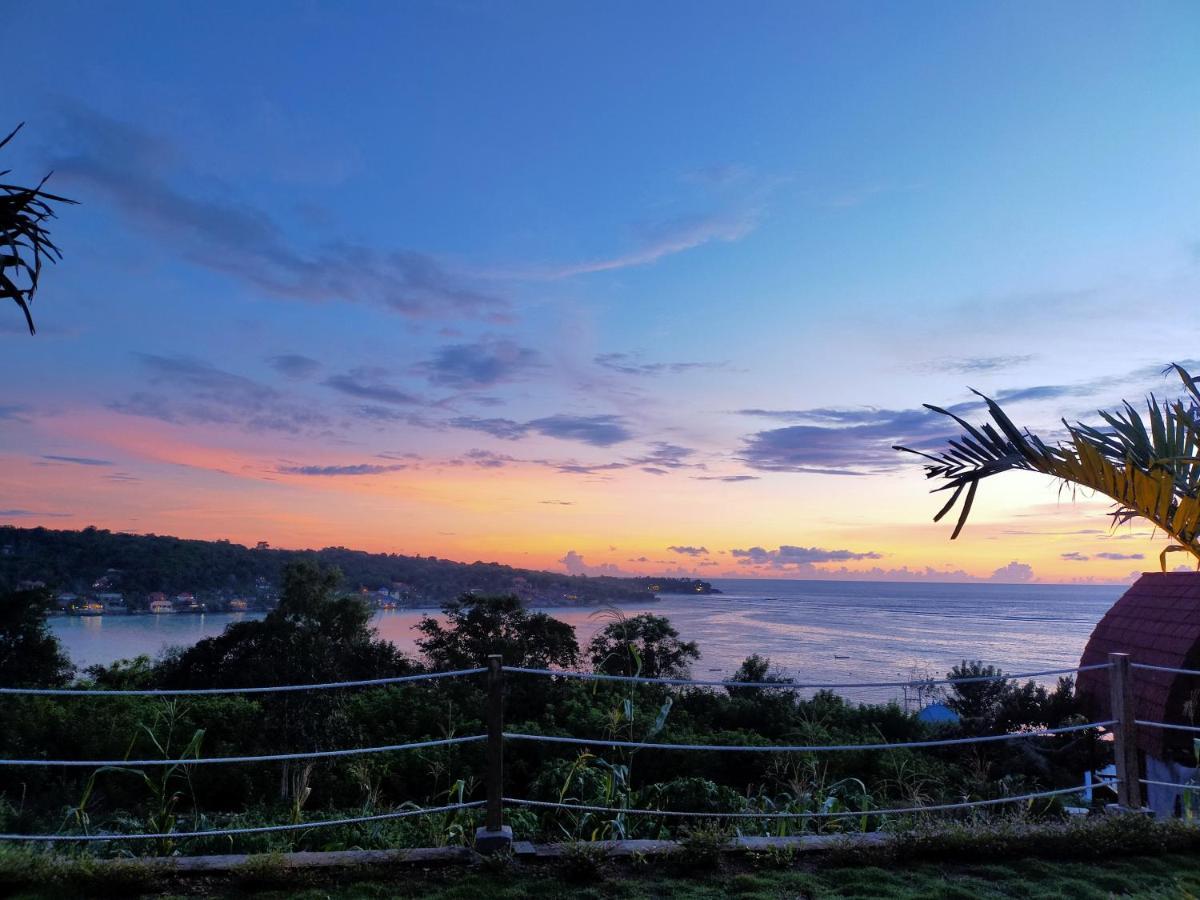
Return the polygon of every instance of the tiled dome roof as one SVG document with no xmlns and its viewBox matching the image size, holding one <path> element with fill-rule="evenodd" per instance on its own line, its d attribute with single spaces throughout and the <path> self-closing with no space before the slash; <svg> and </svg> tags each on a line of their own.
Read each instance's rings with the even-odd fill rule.
<svg viewBox="0 0 1200 900">
<path fill-rule="evenodd" d="M 1105 663 L 1110 652 L 1128 652 L 1131 662 L 1168 667 L 1200 669 L 1200 573 L 1146 573 L 1117 601 L 1096 626 L 1081 657 L 1080 666 Z M 1193 691 L 1200 691 L 1200 677 L 1136 669 L 1132 671 L 1136 719 L 1187 723 L 1181 710 Z M 1094 715 L 1107 719 L 1110 702 L 1107 669 L 1080 673 L 1077 688 L 1087 707 Z M 1155 757 L 1164 758 L 1167 748 L 1186 748 L 1191 746 L 1191 735 L 1159 729 L 1138 728 L 1138 747 Z"/>
</svg>

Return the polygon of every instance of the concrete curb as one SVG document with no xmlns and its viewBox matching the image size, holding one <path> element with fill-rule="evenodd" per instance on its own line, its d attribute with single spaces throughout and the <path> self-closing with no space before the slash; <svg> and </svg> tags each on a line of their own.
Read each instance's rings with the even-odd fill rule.
<svg viewBox="0 0 1200 900">
<path fill-rule="evenodd" d="M 241 854 L 96 860 L 97 865 L 142 866 L 164 875 L 251 874 L 257 865 L 276 866 L 285 871 L 381 866 L 443 866 L 476 864 L 483 858 L 470 847 L 444 847 L 395 850 L 358 850 L 290 853 L 284 854 Z M 551 862 L 567 856 L 575 846 L 585 845 L 601 851 L 605 857 L 617 859 L 639 856 L 664 856 L 677 851 L 682 843 L 670 840 L 627 840 L 593 842 L 536 844 L 526 841 L 513 841 L 512 854 L 522 862 Z M 737 854 L 779 848 L 790 848 L 799 853 L 818 853 L 841 848 L 875 847 L 888 843 L 887 833 L 870 832 L 861 834 L 782 837 L 744 837 L 735 839 L 721 852 Z"/>
</svg>

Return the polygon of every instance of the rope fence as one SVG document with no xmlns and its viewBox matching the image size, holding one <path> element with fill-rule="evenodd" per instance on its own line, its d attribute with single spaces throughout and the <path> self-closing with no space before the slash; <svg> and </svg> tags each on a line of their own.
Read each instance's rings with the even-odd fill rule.
<svg viewBox="0 0 1200 900">
<path fill-rule="evenodd" d="M 426 808 L 418 808 L 387 813 L 330 820 L 318 820 L 302 823 L 182 832 L 141 833 L 123 834 L 107 833 L 88 835 L 34 835 L 0 834 L 0 840 L 6 841 L 53 842 L 86 842 L 220 837 L 308 830 L 312 829 L 363 824 L 482 807 L 486 801 L 473 801 Z"/>
<path fill-rule="evenodd" d="M 913 679 L 902 681 L 835 683 L 810 683 L 786 681 L 770 682 L 753 682 L 730 680 L 707 680 L 637 676 L 509 666 L 504 666 L 502 671 L 515 673 L 583 680 L 634 683 L 689 687 L 755 688 L 785 690 L 858 689 L 892 687 L 917 687 L 1006 681 L 1107 669 L 1112 663 L 1104 663 L 1078 667 L 1034 672 L 940 679 Z"/>
<path fill-rule="evenodd" d="M 1135 720 L 1135 725 L 1146 727 L 1151 727 L 1193 733 L 1200 733 L 1200 727 L 1186 725 L 1175 723 L 1170 723 L 1142 720 Z"/>
<path fill-rule="evenodd" d="M 1080 793 L 1090 788 L 1116 786 L 1117 780 L 1107 780 L 1092 784 L 986 800 L 871 810 L 824 812 L 767 812 L 747 811 L 729 812 L 683 811 L 625 808 L 559 803 L 505 797 L 504 802 L 514 805 L 541 808 L 616 814 L 626 814 L 669 817 L 702 818 L 783 819 L 820 819 L 911 814 L 964 809 L 1006 804 Z"/>
<path fill-rule="evenodd" d="M 279 693 L 284 692 L 311 691 L 390 685 L 476 675 L 488 671 L 482 668 L 460 670 L 361 680 L 323 683 L 270 686 L 187 689 L 131 689 L 127 690 L 78 688 L 68 689 L 0 688 L 0 695 L 108 697 L 119 696 L 194 696 Z"/>
<path fill-rule="evenodd" d="M 486 667 L 354 681 L 234 688 L 112 690 L 81 688 L 0 688 L 0 695 L 79 697 L 169 697 L 230 694 L 265 694 L 370 687 L 486 675 L 486 733 L 377 746 L 246 756 L 128 760 L 0 759 L 0 767 L 130 768 L 280 762 L 329 759 L 486 742 L 487 771 L 484 781 L 487 799 L 338 819 L 254 827 L 155 833 L 71 835 L 59 834 L 35 835 L 0 834 L 0 841 L 109 841 L 224 837 L 353 825 L 485 807 L 485 825 L 476 832 L 477 846 L 498 849 L 511 843 L 511 831 L 503 826 L 503 806 L 645 816 L 757 819 L 832 819 L 863 816 L 897 816 L 995 806 L 1075 794 L 1099 787 L 1116 788 L 1122 806 L 1138 806 L 1139 785 L 1153 783 L 1139 778 L 1132 736 L 1136 724 L 1200 732 L 1200 728 L 1134 720 L 1131 712 L 1128 656 L 1110 653 L 1109 662 L 1071 668 L 957 678 L 845 683 L 747 682 L 602 674 L 504 665 L 498 655 L 490 656 Z M 977 745 L 1079 733 L 1110 728 L 1115 741 L 1116 777 L 1084 785 L 983 800 L 859 811 L 789 812 L 746 811 L 722 813 L 605 807 L 505 797 L 503 793 L 503 744 L 507 741 L 661 751 L 792 753 L 883 751 Z M 683 744 L 508 732 L 503 729 L 504 674 L 509 673 L 546 678 L 659 685 L 688 688 L 755 688 L 784 691 L 976 684 L 1074 674 L 1109 669 L 1114 701 L 1111 718 L 1074 725 L 968 737 L 860 744 L 755 745 Z"/>
<path fill-rule="evenodd" d="M 887 743 L 828 745 L 721 745 L 661 743 L 626 741 L 602 738 L 593 739 L 505 732 L 504 739 L 586 746 L 598 746 L 676 751 L 773 752 L 798 753 L 837 751 L 892 750 L 977 744 L 1066 734 L 1115 725 L 1116 719 L 1050 729 L 1041 729 L 1001 734 L 950 739 Z"/>
<path fill-rule="evenodd" d="M 78 760 L 0 759 L 0 766 L 71 767 L 160 767 L 164 766 L 276 762 L 298 760 L 324 759 L 462 744 L 487 740 L 487 735 L 473 735 L 400 744 L 370 747 L 250 756 L 179 758 L 160 758 L 137 760 Z"/>
<path fill-rule="evenodd" d="M 1131 668 L 1136 669 L 1186 675 L 1200 675 L 1200 670 L 1170 667 L 1139 663 L 1131 663 Z"/>
</svg>

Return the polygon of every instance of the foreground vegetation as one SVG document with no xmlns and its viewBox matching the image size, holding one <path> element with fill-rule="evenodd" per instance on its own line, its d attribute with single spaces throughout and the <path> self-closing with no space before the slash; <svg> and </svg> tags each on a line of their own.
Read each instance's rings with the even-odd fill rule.
<svg viewBox="0 0 1200 900">
<path fill-rule="evenodd" d="M 0 832 L 76 834 L 199 831 L 375 815 L 482 798 L 483 744 L 477 743 L 314 761 L 196 765 L 196 758 L 368 747 L 483 733 L 483 679 L 472 677 L 361 689 L 167 699 L 140 697 L 1 697 L 0 758 L 164 759 L 165 766 L 115 765 L 94 770 L 0 766 Z M 1106 764 L 1104 743 L 1083 732 L 946 748 L 825 753 L 739 753 L 666 751 L 511 742 L 506 746 L 506 795 L 536 800 L 613 808 L 608 813 L 510 808 L 506 814 L 519 838 L 537 840 L 656 838 L 677 835 L 683 820 L 624 811 L 848 813 L 838 819 L 739 819 L 742 835 L 872 831 L 894 823 L 876 813 L 881 809 L 991 799 L 1080 784 L 1083 772 Z M 88 670 L 82 684 L 111 689 L 238 687 L 367 679 L 480 666 L 492 651 L 517 666 L 586 668 L 612 674 L 683 676 L 700 653 L 661 617 L 607 612 L 607 623 L 586 648 L 578 646 L 572 626 L 526 608 L 516 597 L 462 597 L 420 624 L 422 659 L 408 659 L 369 630 L 370 612 L 357 597 L 337 594 L 338 574 L 303 563 L 286 570 L 280 606 L 263 620 L 240 622 L 188 649 Z M 752 655 L 723 689 L 691 689 L 507 675 L 507 731 L 616 740 L 731 745 L 896 743 L 938 737 L 1005 734 L 1021 728 L 1075 724 L 1083 720 L 1068 679 L 1050 691 L 1038 685 L 991 682 L 957 685 L 945 698 L 962 718 L 958 725 L 928 725 L 897 704 L 855 705 L 832 693 L 792 692 L 768 661 Z M 470 845 L 480 814 L 472 809 L 346 826 L 250 836 L 103 842 L 95 852 L 138 855 Z M 72 669 L 36 611 L 36 597 L 27 592 L 0 598 L 0 683 L 14 687 L 69 684 Z M 1017 811 L 1029 821 L 1060 819 L 1064 805 L 1055 798 L 1023 803 Z M 951 675 L 985 674 L 994 670 L 966 663 Z"/>
</svg>

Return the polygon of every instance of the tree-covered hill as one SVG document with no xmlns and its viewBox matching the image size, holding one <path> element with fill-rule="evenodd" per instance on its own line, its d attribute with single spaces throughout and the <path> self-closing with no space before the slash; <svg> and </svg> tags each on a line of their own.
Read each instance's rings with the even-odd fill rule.
<svg viewBox="0 0 1200 900">
<path fill-rule="evenodd" d="M 487 594 L 516 593 L 532 605 L 628 603 L 658 593 L 713 593 L 707 582 L 668 578 L 662 579 L 571 576 L 483 562 L 463 563 L 438 558 L 366 552 L 337 547 L 312 550 L 273 549 L 263 545 L 252 549 L 227 541 L 188 540 L 168 536 L 119 533 L 90 527 L 80 531 L 0 526 L 0 590 L 12 590 L 24 582 L 43 582 L 48 589 L 83 593 L 93 590 L 117 590 L 135 598 L 158 590 L 168 594 L 190 592 L 198 596 L 273 595 L 285 564 L 298 559 L 312 559 L 342 570 L 345 589 L 391 589 L 405 603 L 413 605 L 440 602 L 472 591 Z"/>
</svg>

